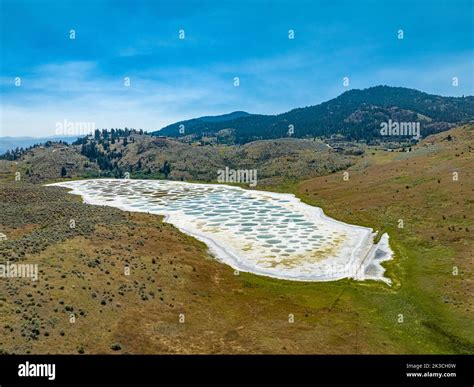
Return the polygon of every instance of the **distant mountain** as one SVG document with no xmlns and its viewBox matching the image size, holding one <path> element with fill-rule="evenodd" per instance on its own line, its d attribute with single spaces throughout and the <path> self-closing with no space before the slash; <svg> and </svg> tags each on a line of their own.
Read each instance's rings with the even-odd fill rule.
<svg viewBox="0 0 474 387">
<path fill-rule="evenodd" d="M 231 113 L 221 115 L 213 116 L 205 116 L 188 120 L 180 121 L 176 123 L 170 125 L 164 128 L 160 131 L 155 132 L 152 134 L 159 135 L 171 135 L 164 133 L 173 132 L 180 133 L 180 135 L 185 135 L 194 133 L 199 132 L 205 129 L 209 123 L 221 124 L 237 119 L 252 116 L 252 115 L 246 112 L 242 111 L 236 111 Z M 178 132 L 182 124 L 184 127 L 184 133 Z"/>
<path fill-rule="evenodd" d="M 294 129 L 293 136 L 298 138 L 325 136 L 340 134 L 351 140 L 369 140 L 380 137 L 380 124 L 389 120 L 401 122 L 420 122 L 421 135 L 424 136 L 446 130 L 460 123 L 468 122 L 474 119 L 474 97 L 447 97 L 432 95 L 412 89 L 397 87 L 377 86 L 362 90 L 356 89 L 347 91 L 336 98 L 318 105 L 294 109 L 286 113 L 275 115 L 267 115 L 249 114 L 238 117 L 232 117 L 236 112 L 222 116 L 230 119 L 205 119 L 199 118 L 172 124 L 153 134 L 180 138 L 179 125 L 185 125 L 185 135 L 199 139 L 205 136 L 218 136 L 222 130 L 227 129 L 226 136 L 230 130 L 235 143 L 245 143 L 261 139 L 269 139 L 287 137 L 290 124 Z"/>
<path fill-rule="evenodd" d="M 243 111 L 237 111 L 230 113 L 221 115 L 213 116 L 204 116 L 197 119 L 197 120 L 207 122 L 224 122 L 243 117 L 247 117 L 252 115 L 251 114 Z"/>
<path fill-rule="evenodd" d="M 70 143 L 74 142 L 79 136 L 61 136 L 39 137 L 41 138 L 33 137 L 7 137 L 0 137 L 0 154 L 2 154 L 9 150 L 13 150 L 17 148 L 26 148 L 33 145 L 38 144 L 42 144 L 48 141 L 58 142 L 61 141 L 65 142 Z"/>
</svg>

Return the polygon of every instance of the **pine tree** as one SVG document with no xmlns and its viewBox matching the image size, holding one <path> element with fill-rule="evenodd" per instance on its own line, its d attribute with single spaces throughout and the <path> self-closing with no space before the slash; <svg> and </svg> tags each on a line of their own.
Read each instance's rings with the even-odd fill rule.
<svg viewBox="0 0 474 387">
<path fill-rule="evenodd" d="M 160 168 L 160 173 L 162 173 L 165 177 L 165 179 L 167 179 L 171 171 L 171 166 L 169 162 L 167 161 L 165 161 L 163 166 L 164 167 Z"/>
</svg>

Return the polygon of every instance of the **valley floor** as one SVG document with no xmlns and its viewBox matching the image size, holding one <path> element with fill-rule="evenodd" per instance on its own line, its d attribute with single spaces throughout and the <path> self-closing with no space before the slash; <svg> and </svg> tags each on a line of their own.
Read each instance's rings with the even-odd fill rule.
<svg viewBox="0 0 474 387">
<path fill-rule="evenodd" d="M 340 172 L 280 188 L 292 191 L 308 203 L 321 206 L 329 216 L 389 233 L 395 259 L 385 264 L 394 286 L 374 281 L 360 282 L 349 280 L 320 283 L 305 283 L 279 280 L 243 273 L 236 275 L 232 269 L 209 256 L 205 245 L 183 234 L 156 215 L 123 212 L 112 208 L 86 205 L 65 190 L 12 180 L 14 170 L 4 170 L 0 182 L 0 225 L 9 240 L 0 242 L 0 260 L 39 264 L 39 280 L 0 278 L 0 351 L 7 353 L 310 353 L 318 354 L 409 353 L 474 353 L 472 259 L 473 192 L 474 188 L 473 169 L 474 136 L 472 127 L 463 127 L 430 137 L 409 153 L 387 152 L 375 149 L 349 170 L 349 180 L 345 181 Z M 459 180 L 452 180 L 453 172 L 458 172 Z"/>
</svg>

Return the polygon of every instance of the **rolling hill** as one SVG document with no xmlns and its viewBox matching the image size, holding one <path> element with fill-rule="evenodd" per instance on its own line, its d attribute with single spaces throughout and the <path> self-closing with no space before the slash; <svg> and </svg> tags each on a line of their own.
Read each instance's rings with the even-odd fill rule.
<svg viewBox="0 0 474 387">
<path fill-rule="evenodd" d="M 226 167 L 233 169 L 258 169 L 258 184 L 271 185 L 289 180 L 302 179 L 318 176 L 346 168 L 353 163 L 354 155 L 335 152 L 320 141 L 291 138 L 257 141 L 240 146 L 236 145 L 205 145 L 191 144 L 170 138 L 163 139 L 148 135 L 131 132 L 125 137 L 104 138 L 102 133 L 99 138 L 85 138 L 73 145 L 50 143 L 23 151 L 14 160 L 2 160 L 21 173 L 22 178 L 32 182 L 48 181 L 61 178 L 96 177 L 123 177 L 127 171 L 132 178 L 146 178 L 215 182 L 217 178 L 217 171 Z"/>
</svg>

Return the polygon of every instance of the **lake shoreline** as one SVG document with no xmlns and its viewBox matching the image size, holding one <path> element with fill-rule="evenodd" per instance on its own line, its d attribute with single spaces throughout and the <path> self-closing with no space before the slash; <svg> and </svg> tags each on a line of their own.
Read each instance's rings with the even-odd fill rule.
<svg viewBox="0 0 474 387">
<path fill-rule="evenodd" d="M 125 211 L 145 212 L 164 216 L 164 220 L 176 227 L 183 232 L 205 243 L 216 258 L 236 270 L 283 280 L 310 282 L 336 281 L 345 278 L 352 278 L 358 280 L 381 280 L 390 285 L 390 280 L 383 275 L 385 270 L 380 263 L 392 258 L 393 254 L 388 242 L 388 234 L 383 234 L 378 243 L 373 242 L 377 234 L 371 228 L 345 223 L 327 216 L 321 208 L 304 203 L 294 194 L 255 190 L 248 190 L 235 186 L 160 180 L 149 180 L 94 179 L 90 180 L 79 180 L 54 183 L 47 186 L 59 186 L 72 189 L 71 194 L 77 194 L 81 196 L 84 203 L 95 205 L 109 205 Z M 232 235 L 230 239 L 224 235 L 217 239 L 199 229 L 189 218 L 166 210 L 134 208 L 120 197 L 115 197 L 107 202 L 102 198 L 92 197 L 81 189 L 81 185 L 97 183 L 103 181 L 105 185 L 128 183 L 159 186 L 167 184 L 185 189 L 192 186 L 202 189 L 221 187 L 229 194 L 245 192 L 248 197 L 260 200 L 279 200 L 283 206 L 298 210 L 306 220 L 318 222 L 326 227 L 325 231 L 341 230 L 353 238 L 341 250 L 340 257 L 323 259 L 325 263 L 320 265 L 311 271 L 307 267 L 315 267 L 314 260 L 306 264 L 305 270 L 294 268 L 282 271 L 256 264 L 260 258 L 257 254 L 262 254 L 261 250 L 251 256 L 252 260 L 246 259 L 247 252 L 235 245 Z M 277 257 L 274 261 L 281 259 L 285 260 L 285 257 Z M 233 243 L 235 248 L 230 248 Z"/>
</svg>

